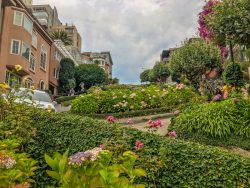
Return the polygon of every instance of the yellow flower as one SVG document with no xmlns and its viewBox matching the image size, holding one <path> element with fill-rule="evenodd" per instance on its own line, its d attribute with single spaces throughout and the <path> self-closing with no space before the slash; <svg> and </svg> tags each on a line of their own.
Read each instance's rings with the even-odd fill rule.
<svg viewBox="0 0 250 188">
<path fill-rule="evenodd" d="M 31 90 L 35 90 L 35 87 L 33 86 L 30 87 Z"/>
<path fill-rule="evenodd" d="M 9 89 L 9 85 L 5 83 L 0 83 L 0 88 L 4 89 L 6 89 L 4 90 Z"/>
<path fill-rule="evenodd" d="M 52 111 L 52 106 L 50 105 L 48 105 L 48 110 L 47 108 L 48 112 L 50 112 Z"/>
<path fill-rule="evenodd" d="M 15 65 L 15 70 L 18 72 L 22 70 L 22 66 L 20 65 Z"/>
</svg>

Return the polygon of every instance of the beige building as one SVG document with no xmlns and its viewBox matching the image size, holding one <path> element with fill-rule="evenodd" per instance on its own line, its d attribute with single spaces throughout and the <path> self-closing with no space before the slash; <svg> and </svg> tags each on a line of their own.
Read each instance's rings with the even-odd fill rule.
<svg viewBox="0 0 250 188">
<path fill-rule="evenodd" d="M 22 0 L 25 4 L 27 6 L 32 5 L 33 4 L 33 0 Z"/>
<path fill-rule="evenodd" d="M 53 26 L 52 31 L 55 31 L 62 30 L 66 32 L 67 32 L 68 36 L 71 38 L 72 42 L 72 46 L 78 49 L 79 52 L 81 52 L 82 39 L 81 38 L 80 34 L 79 34 L 77 29 L 75 25 L 70 25 L 67 24 L 63 25 Z"/>
</svg>

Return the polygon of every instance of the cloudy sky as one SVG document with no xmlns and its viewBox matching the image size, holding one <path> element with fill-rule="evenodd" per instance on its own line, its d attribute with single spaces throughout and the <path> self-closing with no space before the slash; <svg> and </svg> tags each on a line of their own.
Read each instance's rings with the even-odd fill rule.
<svg viewBox="0 0 250 188">
<path fill-rule="evenodd" d="M 197 36 L 197 24 L 198 14 L 201 10 L 204 3 L 204 0 L 34 0 L 34 4 L 49 4 L 57 7 L 60 19 L 63 23 L 67 23 L 76 25 L 82 37 L 83 47 L 83 51 L 110 51 L 114 62 L 113 72 L 113 76 L 119 78 L 121 83 L 139 83 L 139 75 L 145 68 L 152 68 L 155 62 L 159 60 L 161 51 L 169 48 L 179 46 L 182 41 L 189 37 Z"/>
</svg>

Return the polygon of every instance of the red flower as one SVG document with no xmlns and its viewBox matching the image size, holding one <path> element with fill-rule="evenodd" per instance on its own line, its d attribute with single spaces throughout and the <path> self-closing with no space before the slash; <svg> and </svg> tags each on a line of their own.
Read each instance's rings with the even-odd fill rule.
<svg viewBox="0 0 250 188">
<path fill-rule="evenodd" d="M 135 143 L 135 147 L 134 147 L 136 151 L 141 150 L 144 146 L 144 144 L 140 141 L 136 141 Z"/>
</svg>

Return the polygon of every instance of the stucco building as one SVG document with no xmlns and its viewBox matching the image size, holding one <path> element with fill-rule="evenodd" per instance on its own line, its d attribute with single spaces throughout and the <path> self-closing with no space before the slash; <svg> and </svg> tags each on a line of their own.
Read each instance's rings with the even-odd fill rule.
<svg viewBox="0 0 250 188">
<path fill-rule="evenodd" d="M 26 87 L 34 86 L 36 89 L 43 90 L 47 90 L 52 89 L 53 94 L 57 94 L 58 80 L 59 71 L 60 67 L 59 60 L 55 55 L 58 50 L 50 36 L 35 17 L 29 12 L 29 10 L 21 0 L 1 0 L 1 17 L 0 21 L 1 25 L 0 36 L 0 82 L 5 82 L 12 86 L 16 83 Z M 22 66 L 22 70 L 18 72 L 14 70 L 17 64 Z"/>
</svg>

